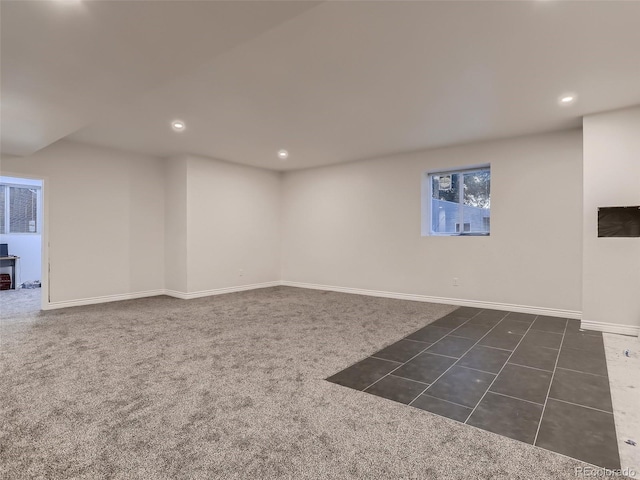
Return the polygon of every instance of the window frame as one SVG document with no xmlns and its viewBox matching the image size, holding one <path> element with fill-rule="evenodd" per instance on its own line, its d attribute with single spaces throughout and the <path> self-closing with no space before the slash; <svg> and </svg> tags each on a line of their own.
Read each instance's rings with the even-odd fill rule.
<svg viewBox="0 0 640 480">
<path fill-rule="evenodd" d="M 444 237 L 473 236 L 487 237 L 491 235 L 490 219 L 488 232 L 465 232 L 464 229 L 464 179 L 461 183 L 461 188 L 459 188 L 459 201 L 457 202 L 459 206 L 459 220 L 458 224 L 462 230 L 457 232 L 434 232 L 432 220 L 433 210 L 432 204 L 433 198 L 433 176 L 473 173 L 473 172 L 488 171 L 491 175 L 491 164 L 482 164 L 456 168 L 432 170 L 425 172 L 423 177 L 422 228 L 422 236 Z M 488 197 L 491 198 L 491 190 Z"/>
<path fill-rule="evenodd" d="M 9 182 L 0 182 L 0 185 L 5 186 L 4 199 L 5 203 L 4 208 L 4 225 L 0 225 L 0 235 L 42 235 L 42 186 Z M 36 232 L 13 232 L 9 229 L 11 224 L 10 217 L 10 189 L 13 188 L 27 188 L 33 190 L 37 190 L 36 210 L 37 214 L 36 225 Z"/>
</svg>

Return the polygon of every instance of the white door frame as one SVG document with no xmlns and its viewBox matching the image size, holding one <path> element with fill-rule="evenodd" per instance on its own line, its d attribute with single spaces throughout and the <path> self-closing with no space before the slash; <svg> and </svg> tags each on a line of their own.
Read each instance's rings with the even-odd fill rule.
<svg viewBox="0 0 640 480">
<path fill-rule="evenodd" d="M 24 173 L 14 172 L 10 172 L 2 170 L 0 176 L 14 177 L 34 180 L 38 180 L 42 182 L 41 193 L 42 202 L 41 223 L 42 227 L 41 236 L 41 310 L 48 310 L 51 302 L 50 295 L 50 275 L 49 252 L 49 209 L 48 190 L 49 180 L 47 176 L 35 175 Z"/>
</svg>

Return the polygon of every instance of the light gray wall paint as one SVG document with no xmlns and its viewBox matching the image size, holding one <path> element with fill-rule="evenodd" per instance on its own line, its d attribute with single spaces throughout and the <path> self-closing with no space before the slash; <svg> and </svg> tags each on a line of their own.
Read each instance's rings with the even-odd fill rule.
<svg viewBox="0 0 640 480">
<path fill-rule="evenodd" d="M 635 239 L 596 239 L 596 206 L 638 203 L 638 108 L 585 118 L 585 193 L 582 188 L 582 135 L 579 130 L 419 152 L 347 164 L 282 174 L 192 156 L 168 160 L 62 141 L 26 158 L 2 157 L 2 172 L 47 178 L 52 296 L 54 302 L 165 289 L 193 292 L 278 280 L 581 311 L 584 282 L 584 308 L 586 320 L 638 325 L 637 291 L 640 256 Z M 425 171 L 486 163 L 492 166 L 492 237 L 422 237 L 420 233 L 420 180 Z M 460 287 L 452 286 L 452 277 L 459 277 Z"/>
<path fill-rule="evenodd" d="M 640 107 L 587 116 L 584 120 L 584 195 L 583 200 L 584 214 L 583 303 L 583 319 L 588 321 L 640 326 L 640 238 L 597 238 L 597 208 L 605 206 L 631 206 L 640 205 Z"/>
<path fill-rule="evenodd" d="M 187 161 L 185 157 L 165 159 L 165 228 L 164 232 L 165 250 L 165 288 L 174 291 L 187 292 L 187 165 Z"/>
<path fill-rule="evenodd" d="M 295 282 L 541 307 L 581 311 L 582 251 L 582 139 L 580 130 L 564 132 L 405 154 L 329 167 L 285 173 L 283 185 L 283 280 Z M 492 180 L 491 237 L 421 237 L 421 179 L 426 171 L 491 163 Z M 452 286 L 453 277 L 459 278 L 460 286 Z"/>
<path fill-rule="evenodd" d="M 91 146 L 65 141 L 60 141 L 26 158 L 2 157 L 2 171 L 25 176 L 46 177 L 45 194 L 49 240 L 49 260 L 51 268 L 51 302 L 58 302 L 155 290 L 164 288 L 164 169 L 161 161 L 153 157 Z"/>
<path fill-rule="evenodd" d="M 187 259 L 188 271 L 187 286 L 190 293 L 222 288 L 276 281 L 280 279 L 280 173 L 204 158 L 189 156 L 187 162 Z"/>
</svg>

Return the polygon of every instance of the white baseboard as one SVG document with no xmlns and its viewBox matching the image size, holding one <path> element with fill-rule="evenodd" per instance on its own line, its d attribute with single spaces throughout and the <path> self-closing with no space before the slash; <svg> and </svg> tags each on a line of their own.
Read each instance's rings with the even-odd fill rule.
<svg viewBox="0 0 640 480">
<path fill-rule="evenodd" d="M 197 298 L 215 295 L 279 286 L 282 282 L 276 281 L 230 287 L 196 292 L 182 292 L 171 290 L 161 289 L 125 294 L 112 295 L 57 302 L 51 302 L 43 305 L 42 310 L 52 310 L 56 309 L 97 304 L 127 300 L 163 295 L 167 295 L 173 297 L 187 300 Z"/>
<path fill-rule="evenodd" d="M 272 281 L 262 283 L 236 286 L 195 292 L 183 292 L 165 289 L 159 289 L 140 292 L 87 298 L 75 300 L 52 302 L 43 305 L 42 310 L 49 310 L 135 299 L 162 295 L 166 295 L 185 300 L 270 287 L 283 286 L 327 291 L 395 299 L 492 309 L 575 319 L 581 319 L 581 312 L 577 311 L 556 309 L 481 301 L 392 292 L 322 285 L 285 281 Z M 640 326 L 618 324 L 581 320 L 581 328 L 609 333 L 640 337 Z"/>
<path fill-rule="evenodd" d="M 565 318 L 577 319 L 581 319 L 581 312 L 579 311 L 557 309 L 501 303 L 440 297 L 436 297 L 424 295 L 361 289 L 355 288 L 320 285 L 286 281 L 281 281 L 281 285 L 286 286 L 329 291 L 387 298 L 425 302 L 489 309 L 508 311 Z"/>
<path fill-rule="evenodd" d="M 616 334 L 625 335 L 636 337 L 640 336 L 640 326 L 636 326 L 593 321 L 581 320 L 581 328 L 584 329 Z"/>
<path fill-rule="evenodd" d="M 172 290 L 165 290 L 164 293 L 169 296 L 186 300 L 210 296 L 244 291 L 265 288 L 278 286 L 282 285 L 280 281 L 272 281 L 270 282 L 265 282 L 261 283 L 222 288 L 195 292 L 183 292 Z"/>
<path fill-rule="evenodd" d="M 135 293 L 111 295 L 73 300 L 66 301 L 50 302 L 42 305 L 42 310 L 51 310 L 63 308 L 96 304 L 135 299 L 156 296 L 165 294 L 165 289 L 158 289 L 156 290 L 144 291 Z"/>
</svg>

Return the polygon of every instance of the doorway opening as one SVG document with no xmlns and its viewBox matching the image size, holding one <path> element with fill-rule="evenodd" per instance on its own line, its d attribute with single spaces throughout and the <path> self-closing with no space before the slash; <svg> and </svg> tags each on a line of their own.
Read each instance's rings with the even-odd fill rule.
<svg viewBox="0 0 640 480">
<path fill-rule="evenodd" d="M 11 318 L 40 311 L 42 307 L 42 286 L 43 274 L 42 270 L 43 234 L 43 180 L 0 175 L 0 301 L 2 305 L 1 314 L 3 318 Z"/>
</svg>

